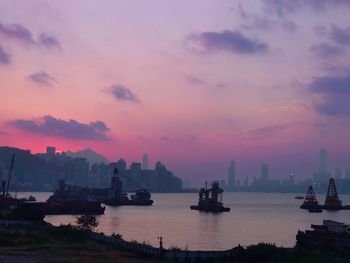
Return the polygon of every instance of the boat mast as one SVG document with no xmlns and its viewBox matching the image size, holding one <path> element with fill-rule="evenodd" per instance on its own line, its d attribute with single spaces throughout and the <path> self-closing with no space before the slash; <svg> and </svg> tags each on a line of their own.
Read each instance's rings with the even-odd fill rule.
<svg viewBox="0 0 350 263">
<path fill-rule="evenodd" d="M 13 168 L 14 162 L 15 154 L 13 154 L 12 157 L 10 169 L 8 178 L 6 190 L 5 194 L 6 194 L 5 196 L 7 197 L 8 196 L 9 186 L 11 178 Z"/>
</svg>

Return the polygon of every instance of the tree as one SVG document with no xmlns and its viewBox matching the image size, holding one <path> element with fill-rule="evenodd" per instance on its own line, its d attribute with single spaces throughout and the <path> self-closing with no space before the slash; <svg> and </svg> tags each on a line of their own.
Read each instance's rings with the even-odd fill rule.
<svg viewBox="0 0 350 263">
<path fill-rule="evenodd" d="M 93 229 L 99 225 L 99 222 L 96 216 L 92 215 L 83 215 L 76 218 L 76 223 L 79 229 L 83 230 L 84 231 L 89 232 L 93 231 Z"/>
</svg>

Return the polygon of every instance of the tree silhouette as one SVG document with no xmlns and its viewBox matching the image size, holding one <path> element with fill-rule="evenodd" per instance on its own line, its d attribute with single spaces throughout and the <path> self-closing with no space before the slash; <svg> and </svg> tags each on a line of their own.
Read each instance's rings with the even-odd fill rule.
<svg viewBox="0 0 350 263">
<path fill-rule="evenodd" d="M 79 229 L 80 229 L 87 232 L 93 231 L 93 229 L 99 225 L 99 222 L 96 216 L 92 215 L 83 215 L 76 218 L 76 223 Z"/>
</svg>

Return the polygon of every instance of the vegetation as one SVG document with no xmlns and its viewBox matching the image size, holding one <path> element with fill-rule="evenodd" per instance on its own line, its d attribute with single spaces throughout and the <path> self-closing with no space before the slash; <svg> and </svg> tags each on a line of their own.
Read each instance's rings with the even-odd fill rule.
<svg viewBox="0 0 350 263">
<path fill-rule="evenodd" d="M 0 226 L 0 261 L 3 262 L 82 262 L 111 262 L 140 263 L 157 262 L 134 253 L 118 250 L 110 246 L 106 245 L 87 239 L 84 233 L 71 225 L 62 225 L 58 227 L 53 227 L 52 225 L 44 223 L 32 225 Z"/>
<path fill-rule="evenodd" d="M 99 224 L 99 222 L 96 216 L 92 215 L 83 215 L 76 218 L 76 222 L 78 229 L 82 230 L 86 232 L 90 232 L 94 230 Z"/>
</svg>

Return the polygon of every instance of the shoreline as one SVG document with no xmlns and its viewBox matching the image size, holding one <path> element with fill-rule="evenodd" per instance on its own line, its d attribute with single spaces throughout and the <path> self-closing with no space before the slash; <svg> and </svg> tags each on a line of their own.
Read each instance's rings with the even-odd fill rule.
<svg viewBox="0 0 350 263">
<path fill-rule="evenodd" d="M 346 251 L 347 253 L 339 255 L 337 251 L 332 251 L 331 248 L 327 251 L 311 249 L 306 249 L 296 246 L 292 248 L 283 247 L 279 247 L 273 244 L 262 243 L 246 246 L 237 246 L 229 250 L 215 251 L 202 251 L 182 250 L 178 248 L 157 248 L 149 245 L 145 242 L 141 243 L 134 241 L 126 241 L 119 235 L 114 235 L 108 236 L 101 233 L 82 231 L 71 225 L 67 225 L 55 226 L 46 222 L 27 224 L 18 224 L 4 225 L 1 221 L 0 228 L 0 261 L 17 262 L 75 262 L 82 260 L 85 262 L 114 262 L 118 262 L 136 263 L 184 261 L 207 262 L 283 262 L 307 262 L 306 259 L 313 258 L 318 258 L 324 260 L 325 258 L 332 259 L 336 256 L 341 260 L 337 262 L 349 262 L 350 258 L 350 251 Z M 289 261 L 284 261 L 285 258 L 289 258 Z"/>
</svg>

